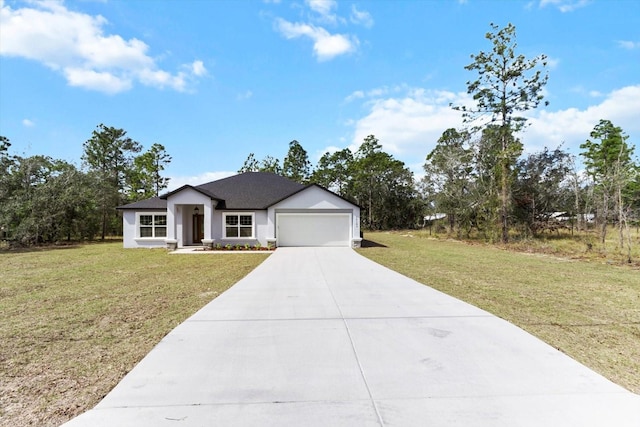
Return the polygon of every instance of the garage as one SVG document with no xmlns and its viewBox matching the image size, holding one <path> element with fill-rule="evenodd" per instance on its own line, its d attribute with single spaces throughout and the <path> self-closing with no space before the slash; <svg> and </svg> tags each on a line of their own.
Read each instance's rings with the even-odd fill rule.
<svg viewBox="0 0 640 427">
<path fill-rule="evenodd" d="M 277 231 L 277 246 L 351 246 L 351 214 L 347 213 L 280 213 L 276 215 Z"/>
</svg>

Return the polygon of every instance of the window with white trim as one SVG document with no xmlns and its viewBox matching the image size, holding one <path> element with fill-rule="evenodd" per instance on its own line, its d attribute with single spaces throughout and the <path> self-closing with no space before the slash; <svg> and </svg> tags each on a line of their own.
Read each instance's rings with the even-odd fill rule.
<svg viewBox="0 0 640 427">
<path fill-rule="evenodd" d="M 243 239 L 254 238 L 254 213 L 223 213 L 223 238 L 228 239 Z"/>
<path fill-rule="evenodd" d="M 138 216 L 138 238 L 165 238 L 167 235 L 167 214 L 147 213 L 140 213 Z"/>
</svg>

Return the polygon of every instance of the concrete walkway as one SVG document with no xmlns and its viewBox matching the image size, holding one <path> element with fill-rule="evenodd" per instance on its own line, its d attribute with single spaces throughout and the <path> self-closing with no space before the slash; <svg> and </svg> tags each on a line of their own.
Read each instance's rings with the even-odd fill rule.
<svg viewBox="0 0 640 427">
<path fill-rule="evenodd" d="M 640 397 L 621 388 L 516 327 L 477 308 L 443 294 L 374 263 L 346 248 L 280 248 L 254 271 L 167 335 L 95 408 L 64 425 L 69 427 L 134 426 L 463 426 L 511 427 L 522 426 L 595 426 L 640 427 Z"/>
</svg>

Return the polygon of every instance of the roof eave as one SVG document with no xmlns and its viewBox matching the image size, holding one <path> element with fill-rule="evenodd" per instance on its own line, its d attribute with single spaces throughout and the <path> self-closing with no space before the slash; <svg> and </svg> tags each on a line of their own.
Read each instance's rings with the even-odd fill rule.
<svg viewBox="0 0 640 427">
<path fill-rule="evenodd" d="M 179 188 L 168 193 L 161 195 L 160 198 L 165 200 L 169 197 L 186 189 L 190 189 L 200 193 L 208 197 L 213 200 L 221 201 L 224 200 L 220 198 L 206 190 L 186 184 Z"/>
<path fill-rule="evenodd" d="M 270 207 L 307 189 L 313 187 L 317 187 L 355 206 L 362 210 L 362 207 L 355 203 L 343 197 L 324 187 L 315 183 L 305 185 L 305 186 L 276 201 L 265 207 L 265 209 Z"/>
</svg>

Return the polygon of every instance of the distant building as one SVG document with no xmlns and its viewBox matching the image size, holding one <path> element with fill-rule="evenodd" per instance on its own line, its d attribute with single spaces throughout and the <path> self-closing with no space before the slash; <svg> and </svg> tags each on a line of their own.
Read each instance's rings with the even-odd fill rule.
<svg viewBox="0 0 640 427">
<path fill-rule="evenodd" d="M 436 214 L 424 216 L 424 221 L 427 222 L 434 221 L 446 218 L 447 215 L 444 213 L 436 213 Z"/>
</svg>

